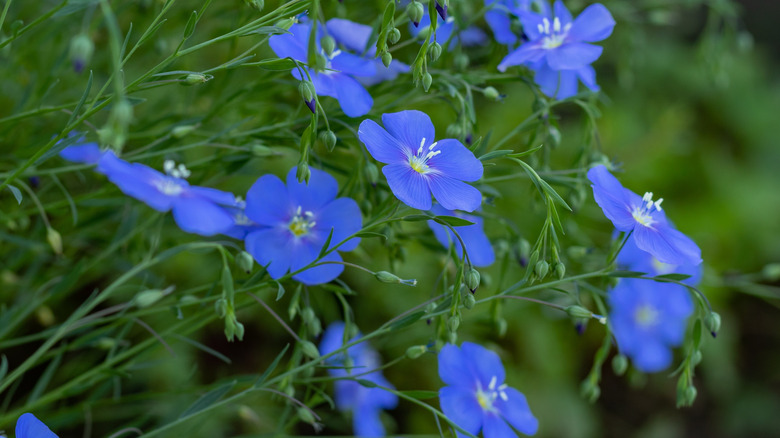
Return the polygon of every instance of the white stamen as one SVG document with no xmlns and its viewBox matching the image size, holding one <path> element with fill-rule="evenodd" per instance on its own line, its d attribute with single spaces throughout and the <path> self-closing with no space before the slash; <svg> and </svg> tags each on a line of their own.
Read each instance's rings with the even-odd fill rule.
<svg viewBox="0 0 780 438">
<path fill-rule="evenodd" d="M 490 381 L 488 388 L 489 390 L 494 391 L 496 387 L 497 381 L 497 376 L 493 376 Z"/>
<path fill-rule="evenodd" d="M 426 139 L 426 138 L 423 137 L 421 141 L 420 146 L 417 151 L 417 155 L 421 154 L 423 150 Z"/>
<path fill-rule="evenodd" d="M 544 29 L 544 33 L 546 34 L 550 34 L 550 23 L 548 19 L 546 18 L 543 19 Z"/>
<path fill-rule="evenodd" d="M 500 391 L 499 394 L 500 398 L 504 401 L 508 401 L 508 397 L 506 393 L 504 391 Z"/>
<path fill-rule="evenodd" d="M 542 24 L 538 24 L 537 27 L 538 31 L 543 34 L 544 32 L 544 28 Z"/>
<path fill-rule="evenodd" d="M 553 23 L 553 30 L 555 33 L 559 33 L 561 29 L 561 25 L 560 21 L 558 17 L 555 17 Z"/>
<path fill-rule="evenodd" d="M 663 209 L 661 207 L 661 203 L 663 202 L 663 198 L 659 198 L 659 200 L 655 201 L 654 205 L 657 210 L 659 211 L 663 211 Z"/>
<path fill-rule="evenodd" d="M 431 144 L 428 149 L 431 150 L 435 148 L 438 144 L 438 142 L 435 142 Z"/>
</svg>

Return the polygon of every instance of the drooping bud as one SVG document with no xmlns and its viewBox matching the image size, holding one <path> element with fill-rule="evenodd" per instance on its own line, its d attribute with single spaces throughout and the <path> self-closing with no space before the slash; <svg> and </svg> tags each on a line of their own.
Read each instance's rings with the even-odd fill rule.
<svg viewBox="0 0 780 438">
<path fill-rule="evenodd" d="M 436 0 L 435 4 L 435 8 L 436 10 L 443 20 L 447 20 L 447 8 L 448 10 L 447 0 Z"/>
<path fill-rule="evenodd" d="M 393 59 L 391 54 L 388 52 L 386 52 L 382 54 L 382 62 L 385 67 L 389 68 Z"/>
<path fill-rule="evenodd" d="M 423 87 L 425 92 L 428 92 L 432 84 L 432 77 L 430 73 L 426 72 L 425 72 L 422 79 Z"/>
<path fill-rule="evenodd" d="M 200 73 L 189 73 L 184 79 L 184 84 L 189 85 L 195 85 L 204 83 L 212 79 L 213 77 L 212 75 L 208 75 Z"/>
<path fill-rule="evenodd" d="M 428 48 L 428 54 L 430 58 L 432 61 L 436 61 L 440 56 L 442 51 L 441 45 L 437 42 L 433 41 L 435 42 Z"/>
<path fill-rule="evenodd" d="M 628 365 L 628 361 L 625 355 L 619 354 L 613 358 L 612 362 L 612 366 L 614 373 L 618 376 L 622 376 L 626 372 Z"/>
<path fill-rule="evenodd" d="M 296 175 L 298 183 L 303 183 L 304 181 L 307 185 L 311 176 L 311 172 L 309 167 L 306 162 L 299 162 L 297 168 Z"/>
<path fill-rule="evenodd" d="M 251 273 L 254 266 L 254 260 L 251 254 L 245 251 L 240 251 L 236 256 L 236 264 L 240 269 L 248 274 Z"/>
<path fill-rule="evenodd" d="M 299 92 L 302 98 L 312 113 L 316 113 L 316 103 L 314 97 L 315 93 L 315 89 L 311 81 L 306 80 L 300 82 L 299 87 Z"/>
<path fill-rule="evenodd" d="M 468 66 L 470 62 L 469 56 L 464 53 L 460 53 L 455 56 L 454 61 L 455 68 L 459 71 L 461 71 L 465 70 Z"/>
<path fill-rule="evenodd" d="M 326 130 L 319 133 L 319 138 L 330 152 L 333 150 L 336 144 L 337 139 L 334 133 L 330 130 Z"/>
<path fill-rule="evenodd" d="M 379 271 L 374 274 L 379 282 L 394 284 L 403 284 L 411 286 L 416 286 L 417 282 L 415 279 L 404 280 L 393 274 L 389 272 L 385 271 Z"/>
<path fill-rule="evenodd" d="M 134 302 L 138 308 L 146 308 L 152 305 L 164 297 L 164 291 L 157 289 L 151 289 L 140 292 L 135 296 Z"/>
<path fill-rule="evenodd" d="M 492 100 L 498 100 L 498 99 L 500 95 L 497 89 L 491 86 L 487 86 L 483 91 L 484 96 Z"/>
<path fill-rule="evenodd" d="M 388 33 L 388 37 L 387 35 L 388 40 L 391 44 L 395 44 L 399 41 L 401 36 L 400 31 L 396 28 L 392 28 Z"/>
<path fill-rule="evenodd" d="M 464 299 L 464 304 L 465 308 L 471 310 L 475 306 L 476 302 L 474 295 L 470 294 L 466 294 L 465 298 Z"/>
<path fill-rule="evenodd" d="M 428 347 L 424 345 L 417 345 L 409 347 L 406 351 L 406 356 L 410 359 L 417 359 L 428 351 Z"/>
<path fill-rule="evenodd" d="M 327 56 L 331 56 L 331 55 L 335 49 L 335 41 L 331 36 L 327 35 L 320 40 L 321 47 Z"/>
<path fill-rule="evenodd" d="M 549 270 L 549 264 L 544 260 L 539 260 L 536 264 L 534 270 L 534 271 L 540 280 L 546 277 L 547 274 Z"/>
<path fill-rule="evenodd" d="M 563 279 L 565 275 L 565 265 L 561 262 L 557 262 L 559 263 L 556 263 L 554 268 L 556 275 L 558 279 Z"/>
<path fill-rule="evenodd" d="M 80 33 L 72 38 L 70 44 L 70 57 L 75 73 L 81 73 L 86 65 L 89 63 L 94 52 L 94 44 L 90 38 L 84 33 Z"/>
<path fill-rule="evenodd" d="M 311 342 L 305 340 L 301 342 L 301 349 L 302 353 L 312 359 L 318 359 L 320 356 L 319 352 L 316 346 Z"/>
<path fill-rule="evenodd" d="M 591 403 L 595 402 L 600 396 L 600 388 L 597 383 L 591 381 L 591 379 L 587 379 L 582 382 L 581 389 L 581 395 L 585 398 Z"/>
<path fill-rule="evenodd" d="M 419 27 L 419 24 L 424 14 L 424 8 L 422 4 L 417 1 L 412 1 L 407 7 L 406 11 L 412 23 L 415 27 Z"/>
<path fill-rule="evenodd" d="M 702 355 L 701 351 L 697 350 L 693 352 L 693 353 L 690 360 L 692 365 L 696 366 L 700 363 L 702 359 Z"/>
<path fill-rule="evenodd" d="M 454 123 L 450 125 L 449 125 L 446 130 L 446 135 L 451 138 L 456 138 L 461 136 L 463 131 L 461 125 L 458 123 Z"/>
<path fill-rule="evenodd" d="M 583 307 L 576 305 L 572 305 L 565 308 L 565 310 L 571 317 L 576 318 L 583 318 L 588 319 L 592 317 L 593 313 L 589 310 Z"/>
<path fill-rule="evenodd" d="M 447 325 L 450 332 L 456 332 L 460 324 L 461 320 L 461 319 L 460 315 L 451 315 L 447 322 Z"/>
<path fill-rule="evenodd" d="M 479 286 L 480 282 L 480 273 L 476 269 L 472 267 L 466 274 L 465 278 L 467 287 L 469 288 L 473 294 Z"/>
<path fill-rule="evenodd" d="M 719 314 L 715 312 L 711 312 L 705 317 L 703 322 L 714 338 L 716 337 L 721 325 L 721 318 Z"/>
<path fill-rule="evenodd" d="M 220 319 L 225 318 L 227 311 L 228 306 L 227 302 L 228 301 L 223 298 L 221 298 L 216 301 L 215 302 L 215 311 L 217 315 Z"/>
<path fill-rule="evenodd" d="M 63 249 L 61 236 L 59 232 L 49 226 L 47 229 L 47 239 L 55 254 L 59 255 L 62 254 Z"/>
<path fill-rule="evenodd" d="M 179 139 L 189 134 L 199 127 L 196 125 L 181 125 L 176 127 L 172 129 L 171 134 L 173 138 Z"/>
</svg>

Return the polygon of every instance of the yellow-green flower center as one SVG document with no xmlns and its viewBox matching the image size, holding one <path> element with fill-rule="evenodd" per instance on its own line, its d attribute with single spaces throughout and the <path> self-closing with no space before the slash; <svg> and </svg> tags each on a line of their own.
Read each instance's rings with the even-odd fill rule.
<svg viewBox="0 0 780 438">
<path fill-rule="evenodd" d="M 497 387 L 497 377 L 493 376 L 488 386 L 487 391 L 483 390 L 481 383 L 478 380 L 476 395 L 478 403 L 483 410 L 487 412 L 491 412 L 496 410 L 494 404 L 497 399 L 500 398 L 504 401 L 508 400 L 507 394 L 504 392 L 508 385 L 504 384 Z"/>
<path fill-rule="evenodd" d="M 634 317 L 637 324 L 643 327 L 647 328 L 656 325 L 659 315 L 657 310 L 653 307 L 646 304 L 639 307 L 635 312 Z"/>
<path fill-rule="evenodd" d="M 432 158 L 440 154 L 442 150 L 433 150 L 438 146 L 438 142 L 433 143 L 425 149 L 424 145 L 425 145 L 426 138 L 422 138 L 420 145 L 415 155 L 409 156 L 409 164 L 412 168 L 412 169 L 421 174 L 428 174 L 431 170 L 427 163 Z"/>
<path fill-rule="evenodd" d="M 302 207 L 298 206 L 295 214 L 288 225 L 288 228 L 294 236 L 299 237 L 307 235 L 316 224 L 314 220 L 314 214 L 310 211 L 302 212 Z"/>
</svg>

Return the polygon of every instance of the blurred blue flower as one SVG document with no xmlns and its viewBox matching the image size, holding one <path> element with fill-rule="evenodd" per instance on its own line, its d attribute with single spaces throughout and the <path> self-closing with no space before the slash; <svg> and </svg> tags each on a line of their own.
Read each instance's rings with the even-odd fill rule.
<svg viewBox="0 0 780 438">
<path fill-rule="evenodd" d="M 443 413 L 453 422 L 471 434 L 477 435 L 481 429 L 485 438 L 508 438 L 517 436 L 513 429 L 527 435 L 534 435 L 538 428 L 538 422 L 531 412 L 525 396 L 515 389 L 504 384 L 505 372 L 500 359 L 496 353 L 474 343 L 464 342 L 460 348 L 451 344 L 444 346 L 439 354 L 439 375 L 446 385 L 439 392 L 440 403 Z"/>
<path fill-rule="evenodd" d="M 18 419 L 15 430 L 16 438 L 58 438 L 58 436 L 50 430 L 47 426 L 31 413 L 24 413 Z"/>
<path fill-rule="evenodd" d="M 249 232 L 245 239 L 246 250 L 262 265 L 266 266 L 271 278 L 278 279 L 290 271 L 298 271 L 316 260 L 332 229 L 330 249 L 362 228 L 361 212 L 356 202 L 347 197 L 336 198 L 338 187 L 336 180 L 324 171 L 312 169 L 309 184 L 297 182 L 295 167 L 287 175 L 286 184 L 274 175 L 264 175 L 257 180 L 247 193 L 245 216 L 257 225 L 256 230 Z M 296 274 L 292 277 L 308 286 L 329 282 L 339 276 L 344 269 L 341 263 L 327 263 Z M 355 237 L 339 247 L 339 251 L 351 251 L 358 246 L 360 239 Z M 320 261 L 339 262 L 343 261 L 338 252 L 332 251 Z"/>
<path fill-rule="evenodd" d="M 333 18 L 326 23 L 327 32 L 334 39 L 336 43 L 342 45 L 343 48 L 372 61 L 375 65 L 376 73 L 370 76 L 355 76 L 356 80 L 365 86 L 370 86 L 385 81 L 394 79 L 401 73 L 409 72 L 409 66 L 397 60 L 392 60 L 389 67 L 385 67 L 381 60 L 376 58 L 376 45 L 369 45 L 370 38 L 373 32 L 373 28 L 369 26 L 353 22 L 345 19 Z"/>
<path fill-rule="evenodd" d="M 234 205 L 236 199 L 233 194 L 206 187 L 191 186 L 186 180 L 190 173 L 183 165 L 176 166 L 172 160 L 166 160 L 164 164 L 165 174 L 139 163 L 130 163 L 120 159 L 111 151 L 107 151 L 101 157 L 98 163 L 97 171 L 106 175 L 110 181 L 119 187 L 122 192 L 145 203 L 154 209 L 163 212 L 172 211 L 175 222 L 183 231 L 206 236 L 222 233 L 229 229 L 234 223 L 233 219 L 220 205 Z"/>
<path fill-rule="evenodd" d="M 378 437 L 385 436 L 385 430 L 380 419 L 381 410 L 395 408 L 398 402 L 397 396 L 380 388 L 368 388 L 353 380 L 345 379 L 334 381 L 335 400 L 338 410 L 352 412 L 354 435 L 362 437 Z M 362 374 L 376 369 L 381 365 L 378 353 L 364 342 L 348 348 L 347 353 L 351 363 L 351 368 L 329 368 L 328 373 L 332 376 L 341 378 L 356 375 L 356 378 L 367 380 L 383 387 L 395 389 L 393 385 L 385 379 L 380 371 L 374 371 L 367 374 Z M 344 344 L 344 322 L 334 322 L 326 329 L 320 344 L 320 352 L 323 356 L 331 353 L 341 348 Z M 343 367 L 347 366 L 345 354 L 334 356 L 326 361 L 327 365 L 335 367 Z M 359 333 L 348 342 L 360 338 Z"/>
<path fill-rule="evenodd" d="M 428 210 L 432 208 L 431 193 L 444 208 L 451 210 L 473 211 L 480 206 L 482 198 L 481 193 L 475 188 L 462 181 L 478 181 L 483 175 L 483 165 L 472 152 L 455 139 L 446 139 L 435 142 L 435 129 L 428 115 L 420 111 L 408 110 L 395 113 L 382 114 L 384 129 L 372 120 L 363 120 L 358 131 L 359 139 L 363 142 L 374 159 L 387 165 L 382 170 L 394 195 L 410 207 L 422 210 Z"/>
<path fill-rule="evenodd" d="M 635 239 L 632 234 L 628 239 L 616 259 L 617 264 L 620 269 L 647 273 L 651 276 L 656 276 L 674 273 L 688 275 L 691 276 L 681 282 L 694 286 L 698 285 L 701 279 L 702 273 L 702 264 L 689 264 L 675 265 L 661 262 L 651 254 L 638 248 L 636 244 Z"/>
<path fill-rule="evenodd" d="M 512 30 L 512 22 L 518 20 L 521 12 L 533 12 L 532 7 L 536 6 L 542 15 L 549 15 L 549 6 L 545 0 L 485 0 L 485 5 L 491 8 L 485 14 L 485 19 L 492 31 L 495 39 L 498 43 L 506 45 L 512 48 L 522 41 L 527 40 L 527 36 L 523 34 L 519 36 Z"/>
<path fill-rule="evenodd" d="M 483 30 L 475 26 L 469 26 L 468 28 L 461 30 L 457 27 L 454 17 L 450 16 L 445 20 L 437 16 L 437 28 L 435 34 L 435 41 L 443 46 L 452 37 L 450 48 L 451 51 L 460 41 L 463 47 L 470 47 L 484 45 L 488 43 L 488 38 Z M 410 21 L 409 30 L 412 36 L 416 37 L 422 32 L 428 32 L 428 28 L 432 22 L 426 6 L 425 12 L 420 21 L 419 25 L 415 26 Z M 431 36 L 430 41 L 434 41 L 434 36 Z"/>
<path fill-rule="evenodd" d="M 324 34 L 317 26 L 317 51 L 326 58 L 326 70 L 318 72 L 310 68 L 308 70 L 311 80 L 318 95 L 334 97 L 338 100 L 342 109 L 347 116 L 356 117 L 367 114 L 373 104 L 373 100 L 369 93 L 355 78 L 361 76 L 371 77 L 376 75 L 377 71 L 375 60 L 366 58 L 340 50 L 334 50 L 329 56 L 321 49 L 319 42 Z M 289 34 L 275 35 L 270 38 L 269 45 L 278 57 L 283 58 L 290 57 L 300 62 L 308 63 L 308 43 L 311 30 L 311 23 L 301 23 L 292 25 L 289 30 Z M 302 79 L 300 70 L 296 68 L 291 71 L 293 75 L 298 81 Z"/>
<path fill-rule="evenodd" d="M 474 266 L 483 267 L 491 265 L 495 260 L 495 255 L 490 242 L 485 234 L 483 227 L 483 220 L 481 217 L 448 210 L 437 204 L 429 211 L 434 215 L 455 216 L 473 222 L 473 225 L 454 227 L 460 236 L 466 246 L 469 259 Z M 459 240 L 449 228 L 429 219 L 428 224 L 436 238 L 445 248 L 449 248 L 451 244 L 454 245 L 456 252 L 460 258 L 462 254 L 462 247 Z"/>
<path fill-rule="evenodd" d="M 590 169 L 587 175 L 592 184 L 595 200 L 618 231 L 631 232 L 637 247 L 649 253 L 661 262 L 673 265 L 697 265 L 701 263 L 701 251 L 692 240 L 674 228 L 667 220 L 661 206 L 662 199 L 653 202 L 653 193 L 645 193 L 644 198 L 623 187 L 617 179 L 601 164 Z"/>
<path fill-rule="evenodd" d="M 91 142 L 82 142 L 84 143 L 75 144 L 66 147 L 59 152 L 60 157 L 66 160 L 73 162 L 87 164 L 97 164 L 103 154 L 97 143 Z"/>
<path fill-rule="evenodd" d="M 684 286 L 671 283 L 664 283 L 632 278 L 624 278 L 609 292 L 608 299 L 610 307 L 609 323 L 621 352 L 632 359 L 635 367 L 644 372 L 657 372 L 665 369 L 671 364 L 672 358 L 671 347 L 679 346 L 683 341 L 687 325 L 687 319 L 693 311 L 692 298 Z"/>
<path fill-rule="evenodd" d="M 595 91 L 599 89 L 595 81 L 595 70 L 589 65 L 601 55 L 604 48 L 587 43 L 600 41 L 608 37 L 612 32 L 615 22 L 608 10 L 599 3 L 588 6 L 575 20 L 560 0 L 554 3 L 554 16 L 548 9 L 546 13 L 540 14 L 529 11 L 517 11 L 523 28 L 523 32 L 530 40 L 507 55 L 497 67 L 502 73 L 510 66 L 525 65 L 535 71 L 535 81 L 546 95 L 561 99 L 575 95 L 577 91 L 577 79 L 581 81 L 589 88 Z"/>
</svg>

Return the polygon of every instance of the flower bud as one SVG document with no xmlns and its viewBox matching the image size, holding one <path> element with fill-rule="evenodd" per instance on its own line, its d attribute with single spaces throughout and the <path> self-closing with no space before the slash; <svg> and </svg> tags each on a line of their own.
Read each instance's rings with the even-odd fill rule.
<svg viewBox="0 0 780 438">
<path fill-rule="evenodd" d="M 435 3 L 435 8 L 440 16 L 441 16 L 442 20 L 446 20 L 447 18 L 447 8 L 448 10 L 447 0 L 441 0 L 443 1 L 436 0 Z"/>
<path fill-rule="evenodd" d="M 302 353 L 312 359 L 318 359 L 320 356 L 319 352 L 316 346 L 311 342 L 305 340 L 301 342 L 301 349 Z"/>
<path fill-rule="evenodd" d="M 330 152 L 333 150 L 336 144 L 337 140 L 336 135 L 330 130 L 326 130 L 319 133 L 319 138 Z"/>
<path fill-rule="evenodd" d="M 380 282 L 394 284 L 404 284 L 412 286 L 416 286 L 417 281 L 414 279 L 404 280 L 389 272 L 385 271 L 377 271 L 374 275 Z"/>
<path fill-rule="evenodd" d="M 382 62 L 385 67 L 389 67 L 392 61 L 392 55 L 388 52 L 386 52 L 382 54 Z"/>
<path fill-rule="evenodd" d="M 768 264 L 762 269 L 761 273 L 765 280 L 773 282 L 780 280 L 780 263 L 771 263 L 773 264 Z"/>
<path fill-rule="evenodd" d="M 424 14 L 424 8 L 422 4 L 417 1 L 412 1 L 407 7 L 406 11 L 412 23 L 415 27 L 419 27 L 419 24 Z"/>
<path fill-rule="evenodd" d="M 187 75 L 184 79 L 184 83 L 187 85 L 195 85 L 204 83 L 212 79 L 214 77 L 211 75 L 207 75 L 200 73 L 192 73 Z"/>
<path fill-rule="evenodd" d="M 59 255 L 62 254 L 63 249 L 61 235 L 54 229 L 48 226 L 47 231 L 47 239 L 55 254 Z"/>
<path fill-rule="evenodd" d="M 253 144 L 250 149 L 253 154 L 257 156 L 264 157 L 270 156 L 274 154 L 273 150 L 267 146 L 260 144 Z"/>
<path fill-rule="evenodd" d="M 235 333 L 239 340 L 240 341 L 242 341 L 245 333 L 245 329 L 243 324 L 237 321 L 235 321 Z"/>
<path fill-rule="evenodd" d="M 472 267 L 466 274 L 466 285 L 473 294 L 479 286 L 480 282 L 480 273 L 476 269 Z"/>
<path fill-rule="evenodd" d="M 619 354 L 613 358 L 612 362 L 612 366 L 614 373 L 618 376 L 622 376 L 626 372 L 628 365 L 628 361 L 625 355 Z"/>
<path fill-rule="evenodd" d="M 143 291 L 137 294 L 134 300 L 135 305 L 140 308 L 146 308 L 152 305 L 164 297 L 164 291 L 157 289 L 151 289 L 149 290 Z"/>
<path fill-rule="evenodd" d="M 374 186 L 377 184 L 379 176 L 378 173 L 378 169 L 375 164 L 371 162 L 367 162 L 364 168 L 365 174 L 368 181 L 370 183 Z"/>
<path fill-rule="evenodd" d="M 253 8 L 258 11 L 262 11 L 264 7 L 264 0 L 244 0 L 244 3 L 248 6 Z"/>
<path fill-rule="evenodd" d="M 565 275 L 565 269 L 566 271 L 565 265 L 561 262 L 557 262 L 559 263 L 556 263 L 554 268 L 556 275 L 558 279 L 563 279 Z"/>
<path fill-rule="evenodd" d="M 407 349 L 405 355 L 410 359 L 416 359 L 425 354 L 428 350 L 427 346 L 423 345 L 415 345 L 417 346 L 412 346 Z"/>
<path fill-rule="evenodd" d="M 297 408 L 297 414 L 300 419 L 304 422 L 309 424 L 312 425 L 316 424 L 316 420 L 309 408 L 301 407 Z"/>
<path fill-rule="evenodd" d="M 313 114 L 316 112 L 316 106 L 314 98 L 315 93 L 315 89 L 313 85 L 310 81 L 306 80 L 299 83 L 299 92 L 302 98 Z"/>
<path fill-rule="evenodd" d="M 431 60 L 431 61 L 435 61 L 440 57 L 442 50 L 441 45 L 437 42 L 433 41 L 435 42 L 428 48 L 428 54 Z"/>
<path fill-rule="evenodd" d="M 700 363 L 702 359 L 702 355 L 701 351 L 697 350 L 693 352 L 693 353 L 690 360 L 692 365 L 696 366 Z"/>
<path fill-rule="evenodd" d="M 591 403 L 595 402 L 600 396 L 600 387 L 590 379 L 586 379 L 581 386 L 581 393 L 583 397 L 587 399 Z"/>
<path fill-rule="evenodd" d="M 710 312 L 704 319 L 704 324 L 711 333 L 713 337 L 716 337 L 721 325 L 721 318 L 719 314 L 715 312 Z"/>
<path fill-rule="evenodd" d="M 454 61 L 454 65 L 457 70 L 461 71 L 466 70 L 470 62 L 469 56 L 464 53 L 460 53 L 455 56 Z"/>
<path fill-rule="evenodd" d="M 309 167 L 306 162 L 302 162 L 298 164 L 296 173 L 297 181 L 301 183 L 305 182 L 307 185 L 311 176 L 311 172 Z"/>
<path fill-rule="evenodd" d="M 388 33 L 387 39 L 391 44 L 395 44 L 399 41 L 401 36 L 400 31 L 396 28 L 392 28 Z"/>
<path fill-rule="evenodd" d="M 556 147 L 560 145 L 561 139 L 561 134 L 557 127 L 550 125 L 548 128 L 548 138 L 552 147 Z"/>
<path fill-rule="evenodd" d="M 537 250 L 532 253 L 531 254 L 528 259 L 528 265 L 526 265 L 530 268 L 534 268 L 535 270 L 535 267 L 539 258 L 539 251 Z"/>
<path fill-rule="evenodd" d="M 429 303 L 425 306 L 424 311 L 425 313 L 429 313 L 433 312 L 436 308 L 437 307 L 435 303 L 431 302 L 432 303 Z"/>
<path fill-rule="evenodd" d="M 693 386 L 688 386 L 685 390 L 684 394 L 685 404 L 687 406 L 692 406 L 697 396 L 697 391 L 695 387 Z"/>
<path fill-rule="evenodd" d="M 450 332 L 456 332 L 460 324 L 461 319 L 459 315 L 452 315 L 448 320 L 447 322 L 448 328 Z"/>
<path fill-rule="evenodd" d="M 50 327 L 57 321 L 52 310 L 49 306 L 43 305 L 36 310 L 36 316 L 40 324 L 45 327 Z"/>
<path fill-rule="evenodd" d="M 546 277 L 547 274 L 549 270 L 549 265 L 545 260 L 541 260 L 537 262 L 535 266 L 534 271 L 540 280 Z"/>
<path fill-rule="evenodd" d="M 189 134 L 195 130 L 199 126 L 195 125 L 183 125 L 174 127 L 171 132 L 172 137 L 178 139 L 183 137 Z"/>
<path fill-rule="evenodd" d="M 499 337 L 503 337 L 506 333 L 508 328 L 508 324 L 506 320 L 504 318 L 500 318 L 495 321 L 495 325 L 496 331 Z"/>
<path fill-rule="evenodd" d="M 593 313 L 589 310 L 583 307 L 576 305 L 572 305 L 565 308 L 565 310 L 571 317 L 576 318 L 583 318 L 588 319 L 592 317 Z"/>
<path fill-rule="evenodd" d="M 498 99 L 500 95 L 497 89 L 491 86 L 487 86 L 483 91 L 484 96 L 489 99 L 494 100 L 498 100 Z"/>
<path fill-rule="evenodd" d="M 217 315 L 220 319 L 225 318 L 227 311 L 228 306 L 227 302 L 228 301 L 223 298 L 219 298 L 215 303 L 215 311 Z"/>
<path fill-rule="evenodd" d="M 457 341 L 457 333 L 455 332 L 449 332 L 448 335 L 448 342 L 452 344 L 455 344 Z"/>
<path fill-rule="evenodd" d="M 425 72 L 422 79 L 423 87 L 425 92 L 428 92 L 432 84 L 432 77 L 429 72 Z"/>
<path fill-rule="evenodd" d="M 252 271 L 254 265 L 254 261 L 253 257 L 247 251 L 242 251 L 237 254 L 235 259 L 237 265 L 240 269 L 248 274 Z"/>
<path fill-rule="evenodd" d="M 475 306 L 476 302 L 476 301 L 475 297 L 471 294 L 466 294 L 465 298 L 464 299 L 464 304 L 465 308 L 471 310 Z"/>
<path fill-rule="evenodd" d="M 460 137 L 462 133 L 462 129 L 460 124 L 456 123 L 452 123 L 454 124 L 449 125 L 446 130 L 446 134 L 448 137 L 455 138 Z"/>
<path fill-rule="evenodd" d="M 89 62 L 94 52 L 94 45 L 91 39 L 85 33 L 80 33 L 71 39 L 70 46 L 70 57 L 75 72 L 80 73 Z"/>
<path fill-rule="evenodd" d="M 325 35 L 320 41 L 321 46 L 323 50 L 327 56 L 331 56 L 331 55 L 335 49 L 335 41 L 331 36 Z"/>
</svg>

